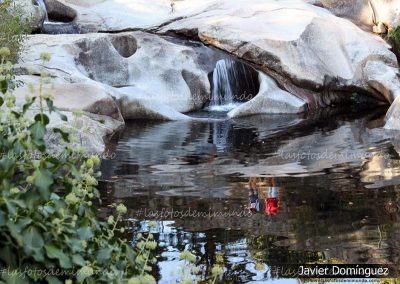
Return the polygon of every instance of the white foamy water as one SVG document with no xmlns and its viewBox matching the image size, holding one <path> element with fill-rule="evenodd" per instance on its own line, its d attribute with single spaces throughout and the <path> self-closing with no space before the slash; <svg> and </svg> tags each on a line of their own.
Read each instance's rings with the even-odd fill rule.
<svg viewBox="0 0 400 284">
<path fill-rule="evenodd" d="M 229 59 L 224 59 L 217 62 L 213 72 L 213 86 L 210 103 L 207 109 L 209 111 L 222 112 L 226 112 L 231 110 L 242 104 L 242 102 L 238 102 L 239 98 L 242 100 L 240 92 L 243 92 L 243 85 L 254 89 L 254 83 L 252 80 L 251 70 L 246 69 L 244 65 Z"/>
<path fill-rule="evenodd" d="M 217 112 L 227 112 L 239 106 L 242 103 L 227 103 L 229 104 L 217 105 L 209 106 L 207 109 L 207 110 Z"/>
<path fill-rule="evenodd" d="M 49 19 L 46 5 L 45 4 L 44 0 L 36 0 L 39 7 L 44 13 L 45 15 L 45 22 L 49 22 Z"/>
<path fill-rule="evenodd" d="M 233 101 L 234 96 L 232 88 L 232 83 L 231 85 L 232 80 L 237 80 L 236 73 L 233 67 L 234 62 L 231 60 L 219 60 L 216 64 L 213 74 L 213 85 L 212 98 L 210 104 L 210 108 L 217 106 L 219 107 L 224 105 L 228 105 L 232 104 L 234 100 Z"/>
</svg>

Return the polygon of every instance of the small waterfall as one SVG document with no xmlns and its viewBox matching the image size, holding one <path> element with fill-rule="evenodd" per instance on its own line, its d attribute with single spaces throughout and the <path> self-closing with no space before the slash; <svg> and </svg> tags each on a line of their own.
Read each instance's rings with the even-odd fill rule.
<svg viewBox="0 0 400 284">
<path fill-rule="evenodd" d="M 36 0 L 36 2 L 38 6 L 42 11 L 45 15 L 45 23 L 50 21 L 49 20 L 49 19 L 46 5 L 44 1 L 45 0 Z"/>
<path fill-rule="evenodd" d="M 233 68 L 234 62 L 233 60 L 228 60 L 224 59 L 217 62 L 213 74 L 213 86 L 212 95 L 209 107 L 210 110 L 217 111 L 227 111 L 234 108 L 238 104 L 234 104 L 234 97 L 232 80 L 237 80 L 236 75 L 237 75 Z"/>
<path fill-rule="evenodd" d="M 212 91 L 211 98 L 208 109 L 211 111 L 228 111 L 238 106 L 242 102 L 247 101 L 257 94 L 259 87 L 257 71 L 251 67 L 241 62 L 228 59 L 224 59 L 218 61 L 213 72 L 212 85 Z"/>
</svg>

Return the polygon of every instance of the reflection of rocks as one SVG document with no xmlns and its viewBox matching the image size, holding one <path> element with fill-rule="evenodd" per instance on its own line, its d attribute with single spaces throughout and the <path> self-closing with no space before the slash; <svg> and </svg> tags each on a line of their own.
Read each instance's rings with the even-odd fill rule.
<svg viewBox="0 0 400 284">
<path fill-rule="evenodd" d="M 244 232 L 244 236 L 274 236 L 283 237 L 278 241 L 273 242 L 275 246 L 284 246 L 291 252 L 314 251 L 322 252 L 326 259 L 335 258 L 348 263 L 381 263 L 400 264 L 399 242 L 400 242 L 399 227 L 396 222 L 400 217 L 400 211 L 392 215 L 387 213 L 386 206 L 388 198 L 396 200 L 397 192 L 384 193 L 374 190 L 366 194 L 362 187 L 358 187 L 352 192 L 338 194 L 323 188 L 317 189 L 312 187 L 313 179 L 308 178 L 301 189 L 292 184 L 281 189 L 279 214 L 273 217 L 266 217 L 263 213 L 244 217 L 233 215 L 221 217 L 217 214 L 235 212 L 239 214 L 243 212 L 243 204 L 247 203 L 246 190 L 242 190 L 243 196 L 227 199 L 220 199 L 177 197 L 170 197 L 162 198 L 151 196 L 139 198 L 124 199 L 130 209 L 130 216 L 142 219 L 153 219 L 144 215 L 136 216 L 135 211 L 146 208 L 148 215 L 150 211 L 174 210 L 175 214 L 181 214 L 187 212 L 206 212 L 217 213 L 212 217 L 176 217 L 167 216 L 162 219 L 175 221 L 173 226 L 191 232 L 206 232 L 221 229 Z"/>
<path fill-rule="evenodd" d="M 56 36 L 40 35 L 30 36 L 26 43 L 26 50 L 19 63 L 21 77 L 26 82 L 38 83 L 37 74 L 41 74 L 43 67 L 52 79 L 53 88 L 47 91 L 51 93 L 56 93 L 56 103 L 61 109 L 70 110 L 76 108 L 96 114 L 108 116 L 122 121 L 121 114 L 126 119 L 142 118 L 169 119 L 189 119 L 181 113 L 201 108 L 207 99 L 210 91 L 210 85 L 208 78 L 209 66 L 203 63 L 203 49 L 208 53 L 213 52 L 201 45 L 193 46 L 186 46 L 168 41 L 156 36 L 140 32 L 113 35 L 98 34 L 84 35 L 60 35 Z M 52 57 L 51 61 L 41 64 L 40 57 L 41 52 L 49 52 Z M 22 100 L 25 95 L 30 95 L 29 88 L 25 87 L 18 90 L 18 94 Z M 220 56 L 215 52 L 216 59 Z"/>
<path fill-rule="evenodd" d="M 132 123 L 122 136 L 120 146 L 116 149 L 117 160 L 105 162 L 106 178 L 118 175 L 115 185 L 120 191 L 121 196 L 128 196 L 133 192 L 139 194 L 149 191 L 164 195 L 178 195 L 182 194 L 196 196 L 215 194 L 220 197 L 234 194 L 231 187 L 234 180 L 230 176 L 286 176 L 290 175 L 303 176 L 311 174 L 321 175 L 328 171 L 340 176 L 348 169 L 357 168 L 362 182 L 373 188 L 396 184 L 398 172 L 395 153 L 391 152 L 390 144 L 381 142 L 391 137 L 382 129 L 373 128 L 382 124 L 382 116 L 378 113 L 362 118 L 353 118 L 349 121 L 335 120 L 322 124 L 317 120 L 302 119 L 297 116 L 279 116 L 247 117 L 236 120 L 206 122 L 202 121 L 185 121 L 162 123 Z M 349 176 L 345 174 L 342 178 L 337 179 L 338 184 L 325 184 L 326 188 L 352 190 L 352 184 L 340 184 Z M 124 178 L 124 171 L 130 168 L 134 168 L 135 178 Z M 208 154 L 201 145 L 212 146 L 212 151 Z M 106 169 L 116 169 L 113 173 Z"/>
</svg>

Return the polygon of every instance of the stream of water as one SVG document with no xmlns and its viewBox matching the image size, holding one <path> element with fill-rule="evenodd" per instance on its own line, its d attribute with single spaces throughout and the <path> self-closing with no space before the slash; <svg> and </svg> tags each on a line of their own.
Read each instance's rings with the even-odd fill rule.
<svg viewBox="0 0 400 284">
<path fill-rule="evenodd" d="M 247 101 L 252 97 L 257 94 L 258 90 L 258 75 L 256 71 L 249 66 L 233 59 L 222 59 L 217 62 L 212 75 L 212 90 L 211 99 L 208 108 L 209 111 L 220 112 L 227 112 L 240 105 L 243 101 Z"/>
<path fill-rule="evenodd" d="M 101 188 L 105 203 L 124 202 L 128 207 L 130 220 L 135 233 L 148 230 L 148 220 L 157 220 L 157 226 L 151 229 L 160 245 L 157 251 L 158 264 L 153 269 L 153 273 L 160 283 L 170 283 L 179 277 L 179 252 L 186 248 L 198 255 L 202 279 L 209 277 L 212 266 L 218 264 L 225 266 L 224 280 L 233 283 L 264 283 L 271 279 L 279 283 L 281 276 L 270 272 L 269 267 L 280 264 L 322 261 L 335 261 L 341 263 L 385 263 L 400 264 L 400 161 L 397 141 L 388 138 L 382 128 L 385 109 L 362 116 L 350 113 L 311 117 L 295 116 L 257 116 L 233 120 L 221 119 L 206 121 L 182 121 L 161 123 L 140 121 L 130 122 L 117 141 L 110 144 L 110 151 L 115 153 L 115 159 L 103 161 Z M 252 191 L 248 187 L 250 180 L 258 193 L 259 209 L 250 214 Z M 204 216 L 184 216 L 188 212 L 205 212 Z M 235 212 L 230 216 L 222 214 Z M 201 113 L 192 116 L 205 116 Z"/>
</svg>

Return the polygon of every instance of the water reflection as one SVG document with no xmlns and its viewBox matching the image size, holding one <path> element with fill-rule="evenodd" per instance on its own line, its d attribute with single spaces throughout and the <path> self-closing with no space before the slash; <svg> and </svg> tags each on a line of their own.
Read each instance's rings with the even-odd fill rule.
<svg viewBox="0 0 400 284">
<path fill-rule="evenodd" d="M 397 141 L 380 128 L 383 123 L 383 112 L 376 112 L 362 117 L 349 114 L 322 119 L 318 117 L 278 116 L 261 116 L 228 121 L 222 120 L 160 123 L 140 122 L 131 123 L 114 146 L 118 158 L 102 163 L 103 176 L 102 190 L 108 193 L 105 202 L 124 201 L 130 209 L 130 215 L 140 230 L 146 230 L 146 219 L 159 219 L 155 233 L 161 244 L 158 252 L 160 263 L 155 272 L 161 283 L 170 283 L 175 276 L 169 273 L 178 267 L 179 250 L 186 248 L 193 250 L 201 257 L 200 268 L 204 279 L 216 263 L 222 263 L 226 268 L 224 280 L 237 282 L 263 281 L 274 275 L 268 270 L 269 265 L 334 260 L 339 262 L 358 263 L 385 263 L 400 264 L 400 202 L 399 157 L 397 153 Z"/>
</svg>

